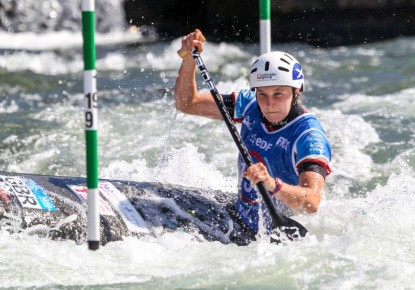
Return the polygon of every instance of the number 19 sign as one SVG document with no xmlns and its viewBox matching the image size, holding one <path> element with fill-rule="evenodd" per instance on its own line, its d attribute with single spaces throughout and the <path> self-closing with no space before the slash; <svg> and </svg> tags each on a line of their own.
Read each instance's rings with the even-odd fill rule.
<svg viewBox="0 0 415 290">
<path fill-rule="evenodd" d="M 83 76 L 91 83 L 92 83 L 92 87 L 85 89 L 89 91 L 89 92 L 85 94 L 86 101 L 85 114 L 85 126 L 86 130 L 97 130 L 97 101 L 96 80 L 96 71 L 92 71 L 93 75 L 91 76 L 87 75 Z M 84 73 L 89 74 L 92 72 L 90 71 Z"/>
</svg>

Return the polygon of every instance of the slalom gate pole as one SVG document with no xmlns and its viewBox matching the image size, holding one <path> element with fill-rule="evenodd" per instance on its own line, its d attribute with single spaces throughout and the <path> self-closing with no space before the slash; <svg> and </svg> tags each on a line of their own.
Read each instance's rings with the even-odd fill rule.
<svg viewBox="0 0 415 290">
<path fill-rule="evenodd" d="M 271 25 L 270 21 L 271 7 L 270 0 L 259 0 L 260 9 L 260 54 L 266 53 L 271 51 Z"/>
<path fill-rule="evenodd" d="M 82 0 L 82 25 L 84 71 L 83 76 L 85 103 L 85 126 L 86 148 L 86 163 L 87 177 L 88 197 L 87 202 L 88 208 L 87 212 L 88 242 L 88 246 L 90 250 L 98 250 L 100 241 L 100 218 L 98 204 L 99 199 L 98 184 L 98 145 L 97 128 L 98 126 L 96 72 L 95 61 L 96 57 L 95 46 L 95 5 L 94 0 Z"/>
</svg>

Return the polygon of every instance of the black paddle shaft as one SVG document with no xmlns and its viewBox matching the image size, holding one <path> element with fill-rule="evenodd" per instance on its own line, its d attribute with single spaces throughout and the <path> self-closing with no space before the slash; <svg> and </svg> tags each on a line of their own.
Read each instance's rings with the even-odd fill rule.
<svg viewBox="0 0 415 290">
<path fill-rule="evenodd" d="M 221 114 L 244 161 L 248 167 L 254 164 L 253 163 L 252 159 L 236 128 L 232 119 L 225 105 L 221 96 L 215 86 L 200 55 L 198 54 L 196 49 L 193 48 L 192 55 L 205 83 L 209 89 L 212 96 Z M 266 188 L 264 182 L 260 181 L 256 186 L 270 212 L 272 220 L 272 229 L 278 228 L 282 232 L 291 240 L 298 238 L 298 235 L 303 238 L 307 233 L 307 229 L 299 223 L 283 215 L 276 209 Z"/>
</svg>

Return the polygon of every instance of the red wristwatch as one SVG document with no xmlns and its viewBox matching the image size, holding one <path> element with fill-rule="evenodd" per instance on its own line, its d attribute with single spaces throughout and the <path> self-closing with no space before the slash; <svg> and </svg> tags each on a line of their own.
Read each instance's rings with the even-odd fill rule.
<svg viewBox="0 0 415 290">
<path fill-rule="evenodd" d="M 270 192 L 270 195 L 273 196 L 280 191 L 283 185 L 283 183 L 281 179 L 279 178 L 275 178 L 276 187 L 275 187 L 274 191 Z"/>
</svg>

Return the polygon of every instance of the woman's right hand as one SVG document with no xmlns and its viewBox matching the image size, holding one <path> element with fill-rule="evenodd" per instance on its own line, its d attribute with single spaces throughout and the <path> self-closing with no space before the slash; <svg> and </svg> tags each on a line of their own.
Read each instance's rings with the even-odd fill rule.
<svg viewBox="0 0 415 290">
<path fill-rule="evenodd" d="M 183 58 L 185 58 L 190 55 L 191 57 L 191 53 L 194 48 L 197 48 L 198 53 L 200 54 L 203 50 L 203 45 L 206 40 L 202 33 L 199 29 L 195 29 L 195 31 L 190 33 L 189 34 L 182 37 L 182 48 L 178 51 L 179 55 Z"/>
</svg>

